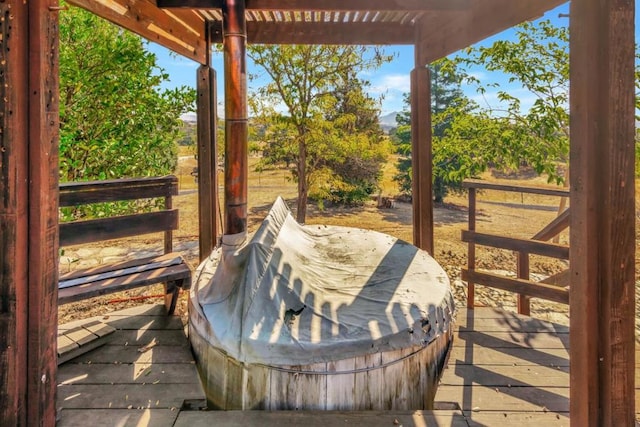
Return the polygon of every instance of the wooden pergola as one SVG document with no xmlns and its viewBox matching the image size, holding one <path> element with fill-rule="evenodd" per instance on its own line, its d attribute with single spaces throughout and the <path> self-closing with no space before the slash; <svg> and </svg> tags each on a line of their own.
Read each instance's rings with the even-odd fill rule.
<svg viewBox="0 0 640 427">
<path fill-rule="evenodd" d="M 216 126 L 216 73 L 210 66 L 210 44 L 224 43 L 226 124 L 225 233 L 243 232 L 246 228 L 247 172 L 247 120 L 245 54 L 246 43 L 301 44 L 406 44 L 415 46 L 415 67 L 411 75 L 414 190 L 414 244 L 433 253 L 433 212 L 431 192 L 431 145 L 429 63 L 512 26 L 537 17 L 564 1 L 558 0 L 156 0 L 72 0 L 75 4 L 202 64 L 198 71 L 198 118 L 200 234 L 200 254 L 209 254 L 217 238 Z M 573 0 L 571 4 L 571 233 L 570 237 L 571 285 L 571 424 L 575 426 L 626 426 L 634 423 L 634 296 L 635 230 L 634 171 L 634 1 L 625 0 Z M 54 0 L 7 0 L 0 3 L 0 93 L 0 291 L 0 420 L 7 425 L 55 425 L 58 246 L 58 2 Z"/>
</svg>

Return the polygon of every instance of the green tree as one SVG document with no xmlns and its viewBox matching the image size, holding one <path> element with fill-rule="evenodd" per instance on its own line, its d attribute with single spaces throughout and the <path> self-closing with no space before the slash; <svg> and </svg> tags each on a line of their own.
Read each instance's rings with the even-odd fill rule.
<svg viewBox="0 0 640 427">
<path fill-rule="evenodd" d="M 461 87 L 463 76 L 457 69 L 456 64 L 447 58 L 432 63 L 429 67 L 431 76 L 431 100 L 433 151 L 433 188 L 435 201 L 441 203 L 451 188 L 460 189 L 460 182 L 456 179 L 450 179 L 462 166 L 460 154 L 457 150 L 452 151 L 447 149 L 449 145 L 446 140 L 446 135 L 455 120 L 469 119 L 466 114 L 473 107 L 463 94 Z M 409 96 L 405 94 L 405 108 L 396 118 L 398 126 L 395 135 L 397 151 L 401 155 L 397 165 L 398 173 L 394 178 L 399 185 L 401 193 L 409 195 L 412 191 L 411 146 L 411 119 L 409 111 Z"/>
<path fill-rule="evenodd" d="M 548 20 L 542 20 L 535 22 L 527 22 L 516 27 L 516 37 L 512 40 L 500 40 L 487 47 L 468 48 L 465 55 L 457 58 L 458 64 L 475 67 L 480 66 L 490 71 L 500 72 L 506 75 L 510 83 L 518 82 L 536 99 L 528 110 L 521 108 L 520 98 L 496 84 L 484 85 L 474 77 L 468 77 L 469 81 L 478 85 L 478 91 L 483 94 L 490 89 L 497 90 L 497 96 L 501 105 L 487 105 L 488 114 L 494 117 L 498 117 L 497 122 L 507 126 L 506 133 L 510 130 L 514 137 L 510 142 L 508 150 L 503 150 L 502 155 L 512 159 L 503 159 L 510 163 L 517 164 L 521 162 L 532 166 L 539 174 L 546 173 L 550 181 L 561 183 L 565 177 L 558 173 L 558 163 L 567 163 L 569 150 L 569 70 L 568 29 L 564 27 L 557 27 Z"/>
<path fill-rule="evenodd" d="M 344 75 L 344 84 L 336 89 L 334 106 L 328 109 L 325 115 L 327 122 L 331 124 L 336 137 L 332 145 L 332 155 L 326 156 L 322 164 L 330 171 L 322 187 L 312 195 L 338 203 L 355 204 L 363 202 L 377 189 L 383 166 L 387 159 L 391 148 L 383 140 L 383 134 L 379 121 L 379 104 L 365 92 L 366 82 L 353 76 Z"/>
<path fill-rule="evenodd" d="M 268 162 L 290 161 L 293 165 L 292 174 L 298 185 L 297 218 L 299 222 L 305 222 L 307 203 L 310 190 L 315 188 L 319 197 L 330 194 L 320 183 L 325 182 L 330 170 L 336 171 L 338 163 L 344 165 L 348 158 L 346 154 L 355 144 L 361 149 L 372 148 L 375 142 L 361 133 L 347 132 L 359 128 L 358 120 L 364 120 L 362 116 L 345 113 L 336 118 L 329 111 L 338 111 L 356 99 L 355 95 L 364 84 L 355 77 L 359 72 L 374 68 L 390 58 L 381 54 L 378 50 L 369 51 L 362 47 L 348 46 L 251 46 L 248 51 L 251 59 L 268 74 L 271 82 L 258 89 L 258 96 L 252 98 L 252 108 L 266 117 L 275 124 L 270 145 L 265 152 Z M 284 105 L 288 114 L 278 114 L 272 106 L 277 104 Z M 362 154 L 362 158 L 369 159 L 369 152 L 351 152 L 351 154 Z M 347 102 L 345 94 L 354 95 Z"/>
<path fill-rule="evenodd" d="M 396 153 L 400 155 L 396 167 L 398 172 L 393 178 L 398 184 L 401 194 L 411 197 L 412 193 L 412 168 L 411 151 L 412 147 L 411 138 L 411 117 L 409 108 L 410 104 L 409 94 L 404 94 L 404 108 L 396 117 L 397 127 L 393 135 L 392 139 L 394 143 Z"/>
<path fill-rule="evenodd" d="M 141 38 L 123 30 L 79 8 L 72 7 L 60 13 L 60 170 L 61 181 L 70 181 L 160 175 L 174 172 L 177 160 L 176 142 L 181 126 L 180 115 L 195 108 L 195 91 L 184 87 L 172 90 L 161 90 L 160 86 L 169 76 L 157 65 L 155 55 L 146 51 Z"/>
</svg>

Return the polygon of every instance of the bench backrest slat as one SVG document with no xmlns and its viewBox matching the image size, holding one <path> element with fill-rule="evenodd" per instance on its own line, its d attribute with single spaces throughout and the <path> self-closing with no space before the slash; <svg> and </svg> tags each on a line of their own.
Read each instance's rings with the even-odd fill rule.
<svg viewBox="0 0 640 427">
<path fill-rule="evenodd" d="M 145 198 L 168 197 L 178 195 L 178 179 L 174 176 L 167 176 L 163 177 L 139 178 L 102 181 L 60 183 L 60 191 L 59 206 L 64 207 L 95 203 L 141 199 Z"/>
<path fill-rule="evenodd" d="M 103 218 L 65 223 L 60 223 L 60 246 L 67 246 L 86 243 L 90 243 L 105 240 L 116 239 L 157 232 L 162 232 L 170 229 L 174 230 L 178 228 L 178 209 L 171 210 L 138 214 L 120 216 L 109 218 Z"/>
</svg>

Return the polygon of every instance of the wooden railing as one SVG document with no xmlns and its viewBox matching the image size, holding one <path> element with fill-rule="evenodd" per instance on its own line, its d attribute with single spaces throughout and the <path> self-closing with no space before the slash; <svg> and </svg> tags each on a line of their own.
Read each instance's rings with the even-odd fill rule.
<svg viewBox="0 0 640 427">
<path fill-rule="evenodd" d="M 96 203 L 143 199 L 144 198 L 164 198 L 164 209 L 156 212 L 140 213 L 80 221 L 64 222 L 60 224 L 60 247 L 128 237 L 157 232 L 164 232 L 164 253 L 172 253 L 172 231 L 178 228 L 178 210 L 172 208 L 172 197 L 178 194 L 178 179 L 174 175 L 161 177 L 136 178 L 101 181 L 60 183 L 59 207 L 68 207 Z"/>
<path fill-rule="evenodd" d="M 568 269 L 539 282 L 530 280 L 529 254 L 533 254 L 565 260 L 569 260 L 569 246 L 548 242 L 569 226 L 570 210 L 566 209 L 549 224 L 529 239 L 520 239 L 476 232 L 476 214 L 477 190 L 493 190 L 562 197 L 569 197 L 569 191 L 561 189 L 496 184 L 473 180 L 466 180 L 462 186 L 468 190 L 469 204 L 468 230 L 462 230 L 462 240 L 468 243 L 468 267 L 462 270 L 462 278 L 468 285 L 467 308 L 474 308 L 474 285 L 478 284 L 518 293 L 518 313 L 530 314 L 530 298 L 534 297 L 567 304 L 569 300 L 568 281 Z M 476 271 L 475 245 L 485 246 L 514 251 L 517 255 L 517 279 L 487 272 Z"/>
</svg>

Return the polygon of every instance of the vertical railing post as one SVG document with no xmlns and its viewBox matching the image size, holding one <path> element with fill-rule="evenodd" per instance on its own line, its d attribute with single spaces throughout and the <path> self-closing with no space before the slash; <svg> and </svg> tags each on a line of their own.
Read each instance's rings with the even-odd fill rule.
<svg viewBox="0 0 640 427">
<path fill-rule="evenodd" d="M 529 280 L 530 276 L 530 271 L 529 254 L 525 252 L 517 252 L 517 278 L 522 279 Z M 518 313 L 525 315 L 530 315 L 530 297 L 518 293 L 517 298 Z"/>
<path fill-rule="evenodd" d="M 169 231 L 165 231 L 164 242 L 164 252 L 165 254 L 169 253 L 173 251 L 172 242 L 173 231 L 171 230 L 167 230 Z M 170 210 L 173 208 L 172 199 L 172 197 L 173 196 L 169 195 L 165 197 L 165 209 Z"/>
<path fill-rule="evenodd" d="M 468 200 L 468 230 L 471 232 L 475 232 L 476 228 L 476 189 L 473 187 L 469 187 Z M 467 265 L 469 271 L 475 271 L 475 243 L 469 241 L 468 246 L 468 260 Z M 475 291 L 473 282 L 469 281 L 467 284 L 467 309 L 474 309 L 474 303 Z"/>
</svg>

